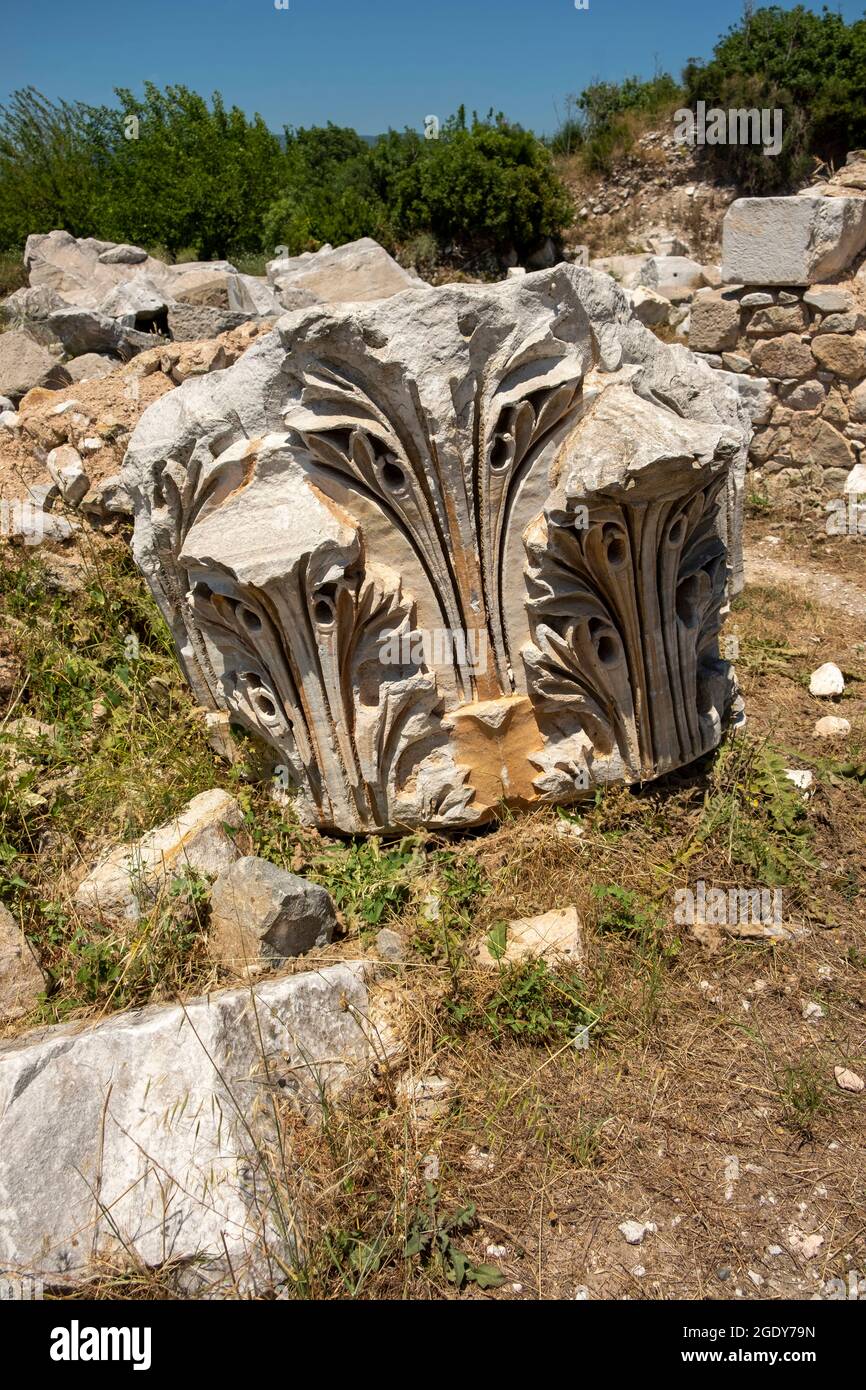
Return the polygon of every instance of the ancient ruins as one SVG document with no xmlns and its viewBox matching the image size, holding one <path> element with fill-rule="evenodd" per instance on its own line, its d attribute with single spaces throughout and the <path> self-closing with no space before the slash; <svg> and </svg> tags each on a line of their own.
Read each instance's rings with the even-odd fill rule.
<svg viewBox="0 0 866 1390">
<path fill-rule="evenodd" d="M 736 557 L 739 495 L 749 428 L 733 390 L 683 348 L 663 345 L 634 319 L 623 292 L 598 272 L 562 266 L 493 286 L 410 290 L 381 302 L 301 308 L 227 372 L 185 385 L 149 410 L 133 436 L 123 475 L 136 507 L 135 554 L 173 631 L 186 673 L 202 704 L 223 710 L 274 747 L 307 821 L 346 832 L 472 825 L 493 817 L 498 807 L 570 801 L 599 782 L 648 780 L 693 760 L 717 744 L 735 689 L 716 642 L 728 591 L 728 535 Z"/>
</svg>

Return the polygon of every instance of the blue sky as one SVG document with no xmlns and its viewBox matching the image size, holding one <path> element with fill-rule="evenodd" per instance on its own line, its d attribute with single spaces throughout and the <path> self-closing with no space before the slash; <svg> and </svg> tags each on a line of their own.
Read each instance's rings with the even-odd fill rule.
<svg viewBox="0 0 866 1390">
<path fill-rule="evenodd" d="M 677 74 L 688 56 L 708 56 L 715 41 L 742 13 L 742 0 L 589 0 L 589 11 L 576 11 L 573 0 L 292 0 L 288 11 L 276 11 L 273 0 L 39 0 L 38 5 L 11 0 L 2 26 L 5 45 L 0 101 L 15 87 L 33 84 L 50 97 L 109 103 L 117 85 L 139 90 L 145 78 L 163 86 L 179 82 L 209 96 L 215 89 L 249 113 L 259 110 L 270 126 L 323 124 L 329 119 L 368 134 L 408 125 L 421 129 L 428 113 L 444 118 L 461 104 L 484 113 L 491 106 L 538 132 L 553 130 L 566 93 L 579 91 L 596 77 L 617 79 L 633 72 L 650 77 L 656 64 Z M 863 14 L 863 0 L 842 0 L 836 7 L 849 21 Z"/>
</svg>

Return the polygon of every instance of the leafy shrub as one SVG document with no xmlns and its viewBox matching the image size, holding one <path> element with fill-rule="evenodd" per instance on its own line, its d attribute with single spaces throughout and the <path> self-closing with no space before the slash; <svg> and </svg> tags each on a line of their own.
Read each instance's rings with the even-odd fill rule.
<svg viewBox="0 0 866 1390">
<path fill-rule="evenodd" d="M 463 110 L 443 124 L 438 139 L 425 140 L 414 131 L 390 132 L 369 147 L 355 133 L 332 126 L 289 134 L 287 188 L 265 215 L 266 238 L 274 245 L 287 245 L 291 255 L 328 241 L 335 244 L 368 234 L 390 247 L 426 231 L 446 250 L 453 242 L 469 248 L 488 247 L 503 251 L 513 246 L 520 252 L 528 252 L 547 236 L 558 236 L 572 216 L 568 196 L 554 172 L 549 152 L 532 133 L 508 124 L 501 115 L 467 123 Z"/>
<path fill-rule="evenodd" d="M 758 194 L 787 186 L 807 173 L 813 157 L 839 163 L 848 151 L 866 142 L 866 19 L 850 23 L 825 7 L 820 15 L 799 5 L 789 11 L 773 5 L 748 14 L 716 44 L 713 58 L 705 64 L 690 59 L 683 74 L 688 106 L 703 99 L 709 108 L 777 108 L 783 111 L 783 146 L 779 155 L 767 158 L 759 145 L 720 145 L 703 147 L 703 157 L 712 170 L 739 182 L 745 188 Z"/>
</svg>

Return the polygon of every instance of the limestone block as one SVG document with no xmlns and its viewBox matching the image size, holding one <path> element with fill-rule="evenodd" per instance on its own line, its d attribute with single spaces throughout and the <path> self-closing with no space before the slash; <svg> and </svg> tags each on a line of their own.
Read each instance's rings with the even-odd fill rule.
<svg viewBox="0 0 866 1390">
<path fill-rule="evenodd" d="M 819 336 L 813 341 L 812 350 L 814 357 L 821 366 L 844 379 L 859 381 L 866 373 L 866 334 L 862 333 L 852 334 L 830 334 Z"/>
<path fill-rule="evenodd" d="M 742 479 L 751 424 L 735 390 L 682 347 L 662 344 L 633 317 L 623 291 L 603 274 L 566 264 L 498 284 L 409 290 L 378 302 L 313 306 L 292 312 L 227 371 L 182 385 L 144 413 L 129 444 L 122 477 L 135 507 L 134 553 L 170 626 L 200 705 L 225 710 L 272 745 L 305 821 L 349 832 L 483 823 L 502 807 L 574 800 L 606 780 L 644 781 L 693 760 L 717 743 L 732 695 L 732 670 L 718 655 L 717 633 L 727 598 L 727 566 L 738 569 Z"/>
<path fill-rule="evenodd" d="M 406 289 L 427 287 L 418 277 L 405 270 L 379 245 L 369 237 L 336 248 L 326 247 L 315 253 L 271 261 L 267 267 L 268 279 L 279 293 L 303 291 L 324 302 L 371 301 L 390 297 Z"/>
<path fill-rule="evenodd" d="M 34 1007 L 40 994 L 45 990 L 45 980 L 33 954 L 18 924 L 6 908 L 0 903 L 0 1026 L 20 1018 Z"/>
<path fill-rule="evenodd" d="M 272 965 L 287 957 L 302 954 L 331 940 L 337 925 L 334 906 L 327 889 L 255 856 L 244 856 L 219 875 L 212 890 L 209 935 L 209 948 L 212 955 L 229 968 L 242 971 L 251 966 Z"/>
<path fill-rule="evenodd" d="M 815 370 L 815 362 L 808 343 L 803 342 L 797 334 L 786 334 L 778 338 L 758 341 L 752 350 L 751 356 L 753 364 L 762 374 L 771 379 L 798 380 L 812 376 Z"/>
<path fill-rule="evenodd" d="M 102 1262 L 143 1266 L 185 1265 L 188 1291 L 214 1296 L 253 1293 L 296 1259 L 301 1238 L 301 1179 L 294 1164 L 280 1158 L 274 1121 L 276 1098 L 313 1118 L 322 1099 L 374 1058 L 380 1033 L 368 1024 L 370 1006 L 363 962 L 347 963 L 213 994 L 178 1005 L 135 1009 L 84 1028 L 74 1024 L 45 1029 L 0 1047 L 0 1190 L 5 1195 L 0 1235 L 0 1269 L 64 1284 L 86 1277 Z"/>
<path fill-rule="evenodd" d="M 690 312 L 689 345 L 693 351 L 715 353 L 736 347 L 739 335 L 740 321 L 740 306 L 734 301 L 714 297 L 696 300 Z"/>
<path fill-rule="evenodd" d="M 15 402 L 34 387 L 57 389 L 70 383 L 69 374 L 56 358 L 26 332 L 14 329 L 0 334 L 0 392 Z"/>
<path fill-rule="evenodd" d="M 116 846 L 103 856 L 78 887 L 73 899 L 79 909 L 102 920 L 123 924 L 137 921 L 142 912 L 155 902 L 174 878 L 188 871 L 214 876 L 230 866 L 242 854 L 230 833 L 241 829 L 243 822 L 241 806 L 227 792 L 215 789 L 196 796 L 172 821 L 151 831 L 135 843 Z"/>
<path fill-rule="evenodd" d="M 845 268 L 866 244 L 866 198 L 827 198 L 798 196 L 787 197 L 743 198 L 732 203 L 724 219 L 722 235 L 722 277 L 724 282 L 754 285 L 808 285 Z"/>
<path fill-rule="evenodd" d="M 639 283 L 653 290 L 674 302 L 686 298 L 690 298 L 694 291 L 703 286 L 705 282 L 701 265 L 685 256 L 649 256 L 645 261 L 640 272 Z"/>
</svg>

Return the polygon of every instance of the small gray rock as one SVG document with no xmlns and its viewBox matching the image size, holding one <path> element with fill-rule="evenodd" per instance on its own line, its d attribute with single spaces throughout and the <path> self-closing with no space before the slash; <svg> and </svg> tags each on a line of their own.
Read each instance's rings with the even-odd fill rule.
<svg viewBox="0 0 866 1390">
<path fill-rule="evenodd" d="M 250 314 L 202 304 L 179 302 L 169 306 L 167 315 L 170 334 L 174 341 L 184 342 L 211 339 L 222 333 L 239 327 L 250 318 Z"/>
<path fill-rule="evenodd" d="M 74 383 L 96 379 L 106 376 L 117 367 L 122 365 L 122 359 L 92 352 L 83 354 L 75 358 L 67 364 L 67 370 Z"/>
<path fill-rule="evenodd" d="M 147 260 L 147 253 L 144 249 L 127 244 L 119 244 L 99 254 L 98 261 L 102 264 L 137 264 Z"/>
<path fill-rule="evenodd" d="M 68 353 L 73 356 L 103 351 L 114 352 L 127 359 L 143 350 L 159 345 L 159 338 L 125 326 L 97 310 L 78 307 L 70 307 L 50 313 L 47 322 L 48 326 L 60 340 Z"/>
<path fill-rule="evenodd" d="M 210 948 L 213 956 L 223 964 L 242 974 L 249 967 L 272 966 L 285 959 L 325 945 L 332 939 L 337 923 L 333 901 L 324 888 L 255 856 L 244 856 L 217 877 L 211 898 Z"/>
<path fill-rule="evenodd" d="M 12 401 L 17 401 L 31 389 L 38 386 L 50 389 L 57 389 L 71 383 L 68 372 L 45 347 L 35 341 L 27 332 L 14 329 L 0 334 L 0 392 Z"/>
<path fill-rule="evenodd" d="M 404 952 L 403 941 L 398 933 L 388 928 L 382 928 L 377 934 L 375 941 L 377 952 L 382 959 L 391 962 L 398 962 L 403 959 Z"/>
<path fill-rule="evenodd" d="M 806 305 L 824 313 L 843 313 L 851 308 L 853 301 L 850 292 L 841 288 L 815 288 L 807 290 L 802 300 Z"/>
</svg>

